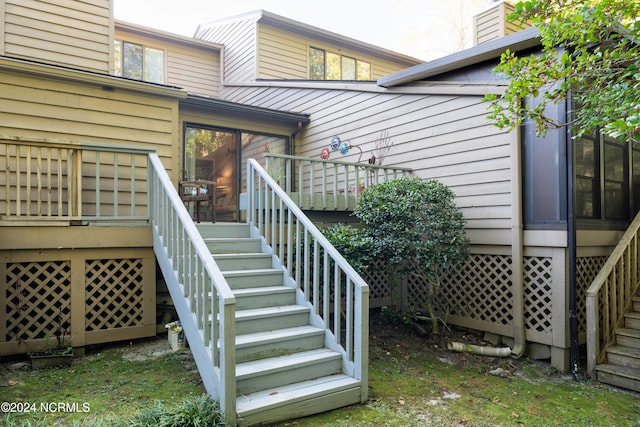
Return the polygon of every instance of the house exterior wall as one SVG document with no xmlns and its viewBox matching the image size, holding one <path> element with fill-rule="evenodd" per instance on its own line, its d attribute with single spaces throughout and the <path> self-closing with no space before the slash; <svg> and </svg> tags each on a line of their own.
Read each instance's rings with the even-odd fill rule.
<svg viewBox="0 0 640 427">
<path fill-rule="evenodd" d="M 113 33 L 112 0 L 86 0 L 82 1 L 68 0 L 0 0 L 0 55 L 34 60 L 97 72 L 107 73 L 110 68 L 112 39 Z"/>
<path fill-rule="evenodd" d="M 246 88 L 228 89 L 225 95 L 237 102 L 255 103 L 262 107 L 289 109 L 309 113 L 311 122 L 303 131 L 295 144 L 296 156 L 319 157 L 321 149 L 328 146 L 332 137 L 338 135 L 341 139 L 362 148 L 364 162 L 375 150 L 375 142 L 386 131 L 394 143 L 382 164 L 412 167 L 416 176 L 439 180 L 451 187 L 457 196 L 457 203 L 463 210 L 469 230 L 511 229 L 510 200 L 510 135 L 489 124 L 486 120 L 486 107 L 481 96 L 413 95 L 381 91 L 332 90 L 325 86 L 319 89 L 277 88 Z M 353 149 L 346 157 L 334 152 L 331 157 L 347 161 L 358 161 L 360 151 Z M 364 90 L 367 85 L 359 85 Z"/>
<path fill-rule="evenodd" d="M 176 90 L 161 89 L 140 83 L 125 82 L 115 78 L 99 76 L 90 76 L 73 72 L 60 72 L 56 79 L 56 70 L 15 61 L 5 60 L 0 62 L 0 132 L 3 138 L 42 141 L 50 140 L 69 143 L 79 143 L 92 142 L 132 146 L 155 147 L 170 176 L 177 181 L 178 127 L 178 98 L 182 93 Z M 89 77 L 95 77 L 94 82 L 90 81 Z"/>
<path fill-rule="evenodd" d="M 59 150 L 47 151 L 46 145 L 98 143 L 106 145 L 155 148 L 173 181 L 178 181 L 178 99 L 185 95 L 182 91 L 97 74 L 0 57 L 0 163 L 7 172 L 0 176 L 0 211 L 4 217 L 0 229 L 0 306 L 7 307 L 0 316 L 0 355 L 34 351 L 46 344 L 46 336 L 55 334 L 59 317 L 71 337 L 71 345 L 78 347 L 98 343 L 151 336 L 156 334 L 155 256 L 153 252 L 151 228 L 146 221 L 135 221 L 122 228 L 109 223 L 94 227 L 84 221 L 78 226 L 64 216 L 50 217 L 43 224 L 40 212 L 27 211 L 19 218 L 6 204 L 12 200 L 15 207 L 16 179 L 27 194 L 41 194 L 41 180 L 59 165 L 67 172 Z M 119 193 L 135 194 L 137 209 L 133 214 L 144 218 L 146 214 L 146 164 L 143 159 L 136 166 L 135 191 L 131 191 L 133 156 L 116 161 L 114 156 L 107 153 L 101 156 L 101 207 L 113 209 L 117 184 Z M 96 193 L 89 190 L 95 184 L 97 157 L 92 153 L 85 153 L 81 167 L 84 215 L 95 215 Z M 29 151 L 12 148 L 23 143 L 38 143 L 40 147 Z M 34 200 L 30 208 L 40 210 L 40 199 Z M 116 185 L 114 178 L 117 169 L 122 178 Z M 66 200 L 70 187 L 62 192 Z M 119 200 L 126 207 L 129 200 Z M 41 173 L 41 165 L 47 172 Z"/>
<path fill-rule="evenodd" d="M 127 41 L 140 44 L 146 47 L 161 49 L 165 52 L 165 84 L 180 87 L 190 93 L 212 96 L 218 96 L 222 77 L 221 62 L 221 50 L 214 46 L 208 47 L 194 43 L 181 43 L 179 38 L 169 39 L 163 39 L 156 37 L 152 34 L 142 34 L 138 31 L 131 31 L 126 28 L 116 24 L 115 39 Z"/>
<path fill-rule="evenodd" d="M 257 15 L 246 19 L 227 22 L 213 26 L 203 26 L 198 28 L 194 37 L 199 39 L 224 45 L 225 46 L 224 53 L 223 80 L 226 82 L 250 82 L 255 80 L 257 71 L 257 60 L 255 52 L 257 27 L 256 26 Z"/>
<path fill-rule="evenodd" d="M 283 20 L 269 16 L 265 19 L 261 19 L 261 13 L 257 12 L 226 21 L 203 25 L 196 30 L 195 38 L 224 45 L 224 81 L 228 83 L 251 82 L 261 79 L 281 79 L 304 80 L 308 79 L 308 57 L 309 45 L 343 55 L 366 61 L 371 64 L 371 78 L 374 80 L 387 74 L 418 64 L 420 61 L 370 46 L 366 47 L 348 43 L 337 37 L 333 38 L 324 32 L 316 34 L 306 26 L 296 27 Z"/>
<path fill-rule="evenodd" d="M 257 34 L 257 54 L 258 60 L 257 79 L 290 79 L 305 80 L 309 78 L 308 54 L 310 46 L 371 63 L 371 79 L 376 80 L 381 77 L 411 66 L 416 63 L 401 63 L 378 57 L 371 52 L 356 49 L 352 46 L 343 45 L 322 39 L 299 34 L 265 23 L 259 22 Z"/>
<path fill-rule="evenodd" d="M 352 90 L 326 84 L 277 86 L 265 84 L 261 87 L 227 87 L 224 95 L 238 102 L 245 102 L 271 108 L 288 108 L 310 114 L 311 122 L 296 139 L 296 156 L 319 157 L 321 149 L 328 146 L 333 135 L 363 149 L 362 162 L 370 156 L 383 132 L 388 134 L 393 144 L 382 164 L 413 167 L 414 175 L 427 179 L 437 179 L 452 189 L 467 221 L 466 231 L 471 241 L 471 257 L 466 265 L 447 279 L 442 296 L 442 306 L 451 308 L 447 318 L 450 323 L 512 337 L 516 320 L 513 316 L 515 285 L 512 280 L 513 228 L 521 220 L 514 217 L 514 175 L 514 144 L 519 144 L 509 132 L 501 131 L 486 120 L 486 105 L 481 94 L 474 94 L 474 87 L 456 87 L 448 84 L 384 90 L 365 84 L 354 85 Z M 544 346 L 537 354 L 552 358 L 552 364 L 560 369 L 568 369 L 568 341 L 567 231 L 561 230 L 523 230 L 523 282 L 526 340 Z M 371 307 L 396 303 L 415 310 L 424 294 L 419 283 L 408 282 L 402 285 L 400 301 L 393 301 L 383 280 L 376 276 L 371 291 Z M 331 159 L 354 161 L 359 160 L 359 150 L 351 149 L 346 157 L 332 151 Z M 589 281 L 591 265 L 599 259 L 585 259 L 584 282 Z"/>
</svg>

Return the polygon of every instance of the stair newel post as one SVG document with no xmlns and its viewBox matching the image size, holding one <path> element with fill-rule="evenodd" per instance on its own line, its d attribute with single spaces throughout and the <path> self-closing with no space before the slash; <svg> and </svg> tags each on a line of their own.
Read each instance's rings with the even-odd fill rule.
<svg viewBox="0 0 640 427">
<path fill-rule="evenodd" d="M 222 392 L 220 396 L 220 405 L 225 415 L 225 421 L 231 425 L 235 425 L 236 409 L 236 359 L 235 338 L 236 334 L 235 327 L 235 305 L 236 303 L 234 299 L 229 300 L 220 298 L 218 299 L 220 314 L 220 322 L 219 329 L 221 332 L 219 336 L 220 358 L 219 364 L 220 368 L 223 394 Z"/>
<path fill-rule="evenodd" d="M 369 324 L 368 320 L 369 306 L 369 287 L 364 288 L 357 286 L 355 294 L 355 321 L 353 326 L 355 335 L 354 358 L 355 372 L 356 378 L 360 380 L 363 384 L 368 384 L 368 371 L 369 331 Z M 368 398 L 368 389 L 366 386 L 361 388 L 361 403 L 365 403 Z"/>
<path fill-rule="evenodd" d="M 600 351 L 599 339 L 600 340 L 597 318 L 599 318 L 599 303 L 598 298 L 599 294 L 595 293 L 594 295 L 587 295 L 586 300 L 586 311 L 587 317 L 586 321 L 587 325 L 587 332 L 586 336 L 587 340 L 587 375 L 592 378 L 596 377 L 597 356 Z"/>
</svg>

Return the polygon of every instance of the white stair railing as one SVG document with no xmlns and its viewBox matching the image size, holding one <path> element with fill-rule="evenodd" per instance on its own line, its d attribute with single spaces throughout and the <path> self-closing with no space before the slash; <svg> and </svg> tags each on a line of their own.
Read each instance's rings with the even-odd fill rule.
<svg viewBox="0 0 640 427">
<path fill-rule="evenodd" d="M 393 179 L 411 175 L 412 169 L 403 167 L 374 165 L 366 163 L 357 163 L 269 153 L 265 155 L 266 168 L 270 175 L 290 194 L 295 191 L 299 207 L 303 204 L 303 200 L 309 199 L 312 208 L 323 208 L 327 206 L 327 199 L 332 193 L 336 200 L 342 197 L 344 206 L 348 206 L 350 197 L 354 198 L 356 203 L 362 189 Z M 314 194 L 320 194 L 320 206 L 312 206 L 315 201 Z"/>
<path fill-rule="evenodd" d="M 154 239 L 154 250 L 199 370 L 207 392 L 219 401 L 227 423 L 234 426 L 236 410 L 235 353 L 235 297 L 197 229 L 156 153 L 149 155 L 149 214 L 152 224 Z"/>
<path fill-rule="evenodd" d="M 369 289 L 366 283 L 287 194 L 255 159 L 248 159 L 247 164 L 247 221 L 273 249 L 275 254 L 292 279 L 291 285 L 297 288 L 299 302 L 312 308 L 312 324 L 325 329 L 325 341 L 329 347 L 342 354 L 344 372 L 361 381 L 361 402 L 367 400 L 368 368 L 368 333 Z"/>
</svg>

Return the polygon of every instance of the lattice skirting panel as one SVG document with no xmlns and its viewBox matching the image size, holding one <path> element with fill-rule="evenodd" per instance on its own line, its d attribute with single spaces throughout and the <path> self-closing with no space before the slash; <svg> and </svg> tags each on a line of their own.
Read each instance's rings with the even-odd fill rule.
<svg viewBox="0 0 640 427">
<path fill-rule="evenodd" d="M 0 251 L 0 350 L 0 355 L 17 354 L 38 350 L 56 343 L 56 337 L 60 335 L 77 347 L 92 344 L 151 336 L 155 334 L 155 259 L 152 249 L 111 248 L 102 250 Z"/>
<path fill-rule="evenodd" d="M 440 291 L 436 299 L 435 310 L 451 324 L 509 336 L 513 334 L 513 291 L 511 279 L 512 269 L 512 261 L 510 255 L 473 253 L 463 266 L 444 278 Z M 525 327 L 528 337 L 534 342 L 549 344 L 552 340 L 554 320 L 554 289 L 563 289 L 565 283 L 558 283 L 564 275 L 563 271 L 553 271 L 564 263 L 564 258 L 554 259 L 554 254 L 549 252 L 549 256 L 533 254 L 524 257 L 524 283 Z M 391 305 L 413 311 L 424 311 L 427 292 L 426 284 L 414 277 L 401 280 L 397 289 L 391 289 L 387 275 L 380 273 L 375 273 L 364 277 L 371 289 L 370 307 L 377 307 Z"/>
<path fill-rule="evenodd" d="M 584 337 L 586 333 L 586 292 L 593 281 L 608 259 L 608 255 L 600 255 L 598 256 L 578 256 L 576 264 L 576 293 L 577 297 L 576 316 L 578 320 L 578 331 L 580 336 Z M 582 342 L 586 339 L 582 337 Z"/>
</svg>

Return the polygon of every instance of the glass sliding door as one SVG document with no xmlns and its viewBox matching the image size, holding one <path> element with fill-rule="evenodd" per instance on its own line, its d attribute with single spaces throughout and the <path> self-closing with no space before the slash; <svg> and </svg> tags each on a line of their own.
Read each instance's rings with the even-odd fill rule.
<svg viewBox="0 0 640 427">
<path fill-rule="evenodd" d="M 203 180 L 216 182 L 216 196 L 213 208 L 216 213 L 217 221 L 237 221 L 237 167 L 238 163 L 237 152 L 237 132 L 224 130 L 200 127 L 188 125 L 185 129 L 184 180 Z"/>
<path fill-rule="evenodd" d="M 246 191 L 246 159 L 251 158 L 256 159 L 266 170 L 266 160 L 264 157 L 264 153 L 279 154 L 288 154 L 288 148 L 289 138 L 285 137 L 244 132 L 241 134 L 242 146 L 242 158 L 241 191 Z M 284 159 L 273 159 L 270 161 L 272 172 L 272 176 L 280 185 L 284 187 Z"/>
<path fill-rule="evenodd" d="M 216 182 L 216 196 L 214 205 L 217 221 L 239 221 L 240 215 L 238 202 L 240 193 L 246 192 L 246 160 L 254 157 L 264 168 L 266 164 L 264 154 L 268 152 L 275 154 L 289 154 L 289 137 L 285 136 L 263 134 L 232 129 L 225 129 L 193 124 L 187 124 L 184 130 L 184 160 L 183 179 L 188 181 L 203 180 Z M 284 186 L 285 171 L 283 159 L 270 162 L 274 166 L 272 176 Z"/>
</svg>

